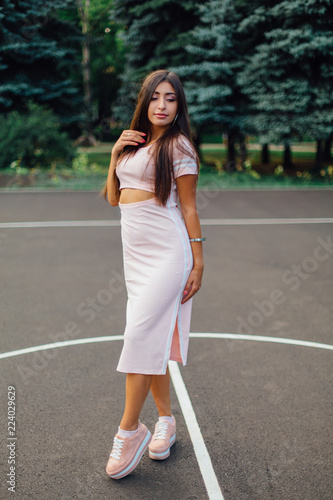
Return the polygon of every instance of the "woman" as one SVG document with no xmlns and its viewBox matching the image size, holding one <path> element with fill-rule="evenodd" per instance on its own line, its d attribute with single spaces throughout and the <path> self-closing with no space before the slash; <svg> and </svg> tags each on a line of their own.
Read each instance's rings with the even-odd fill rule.
<svg viewBox="0 0 333 500">
<path fill-rule="evenodd" d="M 198 158 L 191 141 L 189 121 L 184 91 L 177 75 L 166 70 L 158 70 L 147 76 L 143 83 L 130 129 L 123 132 L 113 148 L 108 176 L 103 192 L 111 205 L 120 207 L 125 278 L 128 297 L 124 343 L 117 370 L 127 374 L 125 411 L 114 440 L 106 471 L 111 478 L 119 479 L 130 473 L 136 466 L 147 448 L 152 459 L 162 460 L 168 457 L 176 436 L 176 424 L 170 407 L 170 376 L 167 362 L 172 359 L 186 365 L 192 302 L 192 297 L 200 289 L 203 271 L 202 239 L 199 219 L 196 208 L 196 185 L 198 173 Z M 141 410 L 150 389 L 160 416 L 153 436 L 139 420 Z"/>
</svg>

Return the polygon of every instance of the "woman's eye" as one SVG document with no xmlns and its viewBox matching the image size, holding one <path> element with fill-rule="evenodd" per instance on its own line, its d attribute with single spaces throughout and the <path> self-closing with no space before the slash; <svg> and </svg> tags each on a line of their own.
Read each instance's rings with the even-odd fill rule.
<svg viewBox="0 0 333 500">
<path fill-rule="evenodd" d="M 177 100 L 174 98 L 169 98 L 165 100 L 167 100 L 167 102 L 174 102 Z M 158 100 L 158 97 L 153 97 L 152 96 L 151 101 L 154 101 Z"/>
</svg>

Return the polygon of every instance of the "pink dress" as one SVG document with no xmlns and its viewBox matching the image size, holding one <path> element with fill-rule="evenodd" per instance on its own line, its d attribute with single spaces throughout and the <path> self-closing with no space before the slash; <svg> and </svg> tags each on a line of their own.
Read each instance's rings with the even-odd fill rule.
<svg viewBox="0 0 333 500">
<path fill-rule="evenodd" d="M 192 299 L 181 305 L 183 292 L 193 265 L 193 257 L 188 233 L 177 204 L 176 180 L 172 184 L 172 190 L 166 206 L 159 205 L 154 198 L 139 202 L 119 205 L 121 212 L 121 229 L 124 270 L 127 293 L 126 323 L 123 347 L 117 368 L 118 372 L 165 375 L 169 359 L 186 364 L 188 349 Z M 152 145 L 138 149 L 134 156 L 123 160 L 116 166 L 116 173 L 120 182 L 120 188 L 134 188 L 154 192 L 154 177 L 155 167 L 150 153 Z M 192 153 L 194 148 L 185 137 L 180 137 L 189 154 L 183 153 L 174 145 L 174 178 L 188 174 L 197 175 L 197 165 Z"/>
</svg>

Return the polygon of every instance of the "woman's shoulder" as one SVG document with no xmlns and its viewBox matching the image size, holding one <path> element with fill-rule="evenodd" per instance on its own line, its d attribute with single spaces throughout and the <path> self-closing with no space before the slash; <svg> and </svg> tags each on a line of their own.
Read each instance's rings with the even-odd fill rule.
<svg viewBox="0 0 333 500">
<path fill-rule="evenodd" d="M 195 148 L 189 138 L 182 133 L 179 133 L 175 138 L 174 136 L 173 143 L 174 147 L 178 148 L 180 147 L 192 150 Z"/>
<path fill-rule="evenodd" d="M 173 140 L 172 144 L 173 148 L 173 151 L 176 156 L 182 155 L 189 156 L 187 155 L 194 157 L 196 156 L 196 152 L 194 147 L 191 141 L 183 134 L 178 134 Z"/>
<path fill-rule="evenodd" d="M 174 177 L 176 178 L 188 174 L 193 174 L 197 175 L 198 171 L 198 158 L 194 147 L 189 139 L 183 134 L 179 134 L 175 139 L 173 154 L 173 163 Z"/>
</svg>

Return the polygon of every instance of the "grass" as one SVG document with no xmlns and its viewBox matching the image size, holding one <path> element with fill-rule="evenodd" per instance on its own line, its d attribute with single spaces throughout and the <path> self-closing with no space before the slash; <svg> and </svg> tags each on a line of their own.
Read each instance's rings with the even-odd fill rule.
<svg viewBox="0 0 333 500">
<path fill-rule="evenodd" d="M 247 162 L 242 166 L 238 161 L 237 171 L 230 173 L 225 171 L 226 149 L 223 145 L 213 145 L 205 144 L 202 149 L 202 163 L 199 177 L 198 188 L 209 189 L 231 189 L 243 188 L 254 189 L 268 187 L 278 189 L 288 187 L 324 187 L 333 186 L 333 166 L 325 165 L 322 171 L 325 175 L 315 177 L 311 173 L 314 167 L 315 159 L 315 152 L 310 146 L 304 151 L 292 151 L 293 168 L 287 172 L 282 172 L 278 175 L 273 175 L 277 166 L 280 171 L 283 159 L 283 151 L 277 150 L 270 150 L 270 162 L 267 166 L 261 163 L 261 150 L 249 147 Z M 10 189 L 20 187 L 49 188 L 75 190 L 100 190 L 106 180 L 110 159 L 111 144 L 104 144 L 95 148 L 80 148 L 78 158 L 74 163 L 72 168 L 59 168 L 55 166 L 49 169 L 5 169 L 0 172 L 0 186 Z"/>
</svg>

